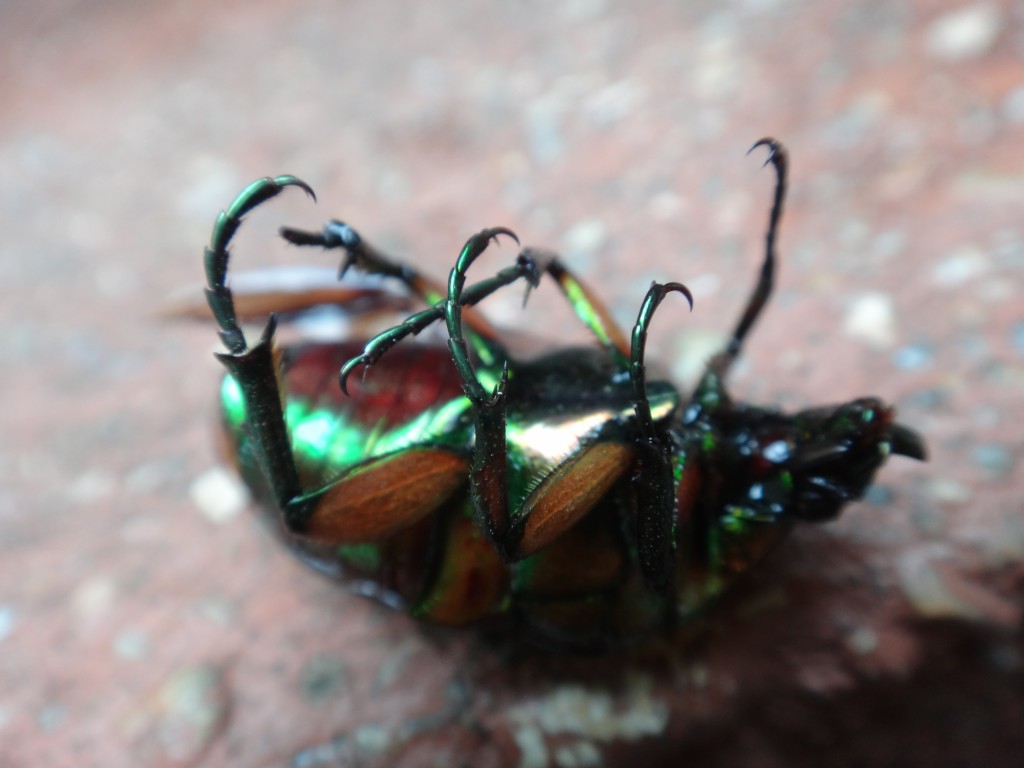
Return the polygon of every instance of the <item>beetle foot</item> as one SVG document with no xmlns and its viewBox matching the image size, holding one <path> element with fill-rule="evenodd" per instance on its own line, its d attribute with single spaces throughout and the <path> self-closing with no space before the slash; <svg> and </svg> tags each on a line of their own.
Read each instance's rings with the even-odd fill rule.
<svg viewBox="0 0 1024 768">
<path fill-rule="evenodd" d="M 325 224 L 321 232 L 312 232 L 285 226 L 280 228 L 279 233 L 283 239 L 292 244 L 300 246 L 318 246 L 324 249 L 342 248 L 345 254 L 339 269 L 338 280 L 342 279 L 351 267 L 358 264 L 360 252 L 363 247 L 363 240 L 357 231 L 349 225 L 339 220 L 334 219 Z"/>
<path fill-rule="evenodd" d="M 747 151 L 748 156 L 758 147 L 765 146 L 769 147 L 769 154 L 763 164 L 765 166 L 773 162 L 777 153 L 782 147 L 781 143 L 775 139 L 770 137 L 765 137 L 753 143 Z"/>
<path fill-rule="evenodd" d="M 235 235 L 245 215 L 261 204 L 271 199 L 290 186 L 299 187 L 315 200 L 315 193 L 308 184 L 294 176 L 284 175 L 276 177 L 265 177 L 248 185 L 216 219 L 210 241 L 204 253 L 204 260 L 207 279 L 206 295 L 209 306 L 220 328 L 220 335 L 223 343 L 232 354 L 240 354 L 246 350 L 246 341 L 237 320 L 232 294 L 226 283 L 229 255 L 228 246 Z"/>
<path fill-rule="evenodd" d="M 364 377 L 369 369 L 399 340 L 407 334 L 392 333 L 390 336 L 386 333 L 371 340 L 364 349 L 363 353 L 347 361 L 341 368 L 339 372 L 339 387 L 346 396 L 350 395 L 347 388 L 348 379 L 355 369 L 361 366 L 364 367 Z M 393 330 L 393 332 L 402 330 L 401 326 Z"/>
</svg>

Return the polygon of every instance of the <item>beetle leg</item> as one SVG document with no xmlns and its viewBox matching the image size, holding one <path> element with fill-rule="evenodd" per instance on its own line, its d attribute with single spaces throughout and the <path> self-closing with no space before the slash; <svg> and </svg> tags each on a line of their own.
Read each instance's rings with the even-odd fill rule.
<svg viewBox="0 0 1024 768">
<path fill-rule="evenodd" d="M 294 176 L 280 176 L 275 178 L 267 177 L 252 183 L 241 192 L 227 209 L 219 214 L 214 226 L 210 243 L 204 254 L 208 285 L 206 295 L 211 310 L 220 327 L 220 338 L 229 352 L 217 356 L 237 378 L 246 402 L 254 411 L 252 420 L 256 455 L 270 482 L 274 496 L 282 506 L 298 494 L 299 483 L 281 405 L 278 367 L 274 359 L 273 340 L 276 322 L 271 316 L 258 343 L 250 349 L 238 323 L 232 294 L 226 283 L 229 254 L 228 247 L 245 214 L 290 186 L 297 186 L 315 198 L 312 189 Z"/>
<path fill-rule="evenodd" d="M 359 317 L 410 312 L 413 308 L 412 297 L 367 281 L 342 284 L 338 282 L 336 272 L 326 269 L 286 267 L 234 272 L 231 279 L 231 291 L 236 320 L 240 322 L 252 322 L 265 321 L 270 314 L 277 314 L 283 322 L 300 313 L 326 305 L 332 305 L 342 308 L 346 316 Z M 194 289 L 189 296 L 174 297 L 161 307 L 160 314 L 168 318 L 209 320 L 212 314 L 205 296 L 196 298 Z"/>
<path fill-rule="evenodd" d="M 239 385 L 244 403 L 247 437 L 290 534 L 310 537 L 323 544 L 376 540 L 409 525 L 447 501 L 465 482 L 467 459 L 444 449 L 409 450 L 367 461 L 348 469 L 341 477 L 319 490 L 303 494 L 282 409 L 279 365 L 274 347 L 275 317 L 270 318 L 259 341 L 250 348 L 238 324 L 233 295 L 227 286 L 228 246 L 245 214 L 290 186 L 298 186 L 312 195 L 312 189 L 292 176 L 262 179 L 248 186 L 217 219 L 205 257 L 208 284 L 207 299 L 221 329 L 221 337 L 229 352 L 217 355 Z"/>
<path fill-rule="evenodd" d="M 649 586 L 659 593 L 664 593 L 668 590 L 673 570 L 672 547 L 672 525 L 675 509 L 675 484 L 672 459 L 672 445 L 667 433 L 655 427 L 647 394 L 644 359 L 648 327 L 658 306 L 669 292 L 680 292 L 692 307 L 692 296 L 686 287 L 678 283 L 652 283 L 641 307 L 632 335 L 630 374 L 634 390 L 634 405 L 640 437 L 636 445 L 638 451 L 637 464 L 633 484 L 636 501 L 636 524 L 638 553 L 641 570 Z"/>
<path fill-rule="evenodd" d="M 504 363 L 500 380 L 493 392 L 488 393 L 476 376 L 462 327 L 462 309 L 467 268 L 483 253 L 490 241 L 500 234 L 513 234 L 507 230 L 489 228 L 471 237 L 464 246 L 449 277 L 448 295 L 443 307 L 449 338 L 448 344 L 455 366 L 462 379 L 464 392 L 471 405 L 476 423 L 474 456 L 470 474 L 473 503 L 482 527 L 497 545 L 503 557 L 508 557 L 507 538 L 509 529 L 505 391 L 508 377 L 508 362 Z"/>
<path fill-rule="evenodd" d="M 629 342 L 600 298 L 562 263 L 555 254 L 542 249 L 526 248 L 524 252 L 531 256 L 554 280 L 568 301 L 573 311 L 595 336 L 600 344 L 609 352 L 622 371 L 627 371 L 629 367 L 630 353 Z"/>
<path fill-rule="evenodd" d="M 311 232 L 284 226 L 280 230 L 281 236 L 290 243 L 300 246 L 318 246 L 324 249 L 341 248 L 345 253 L 339 269 L 338 278 L 343 278 L 350 268 L 354 267 L 366 273 L 397 279 L 415 296 L 428 305 L 436 305 L 447 297 L 444 286 L 422 275 L 408 264 L 394 260 L 366 241 L 354 228 L 339 220 L 330 220 L 320 232 Z M 471 310 L 466 313 L 466 323 L 473 330 L 472 342 L 477 354 L 488 364 L 493 363 L 501 353 L 497 330 L 479 313 Z"/>
<path fill-rule="evenodd" d="M 339 269 L 338 278 L 342 278 L 353 265 L 363 272 L 397 279 L 427 304 L 435 304 L 444 298 L 443 288 L 421 275 L 409 265 L 392 260 L 365 240 L 354 228 L 338 220 L 330 220 L 320 232 L 311 232 L 288 227 L 280 227 L 280 235 L 289 243 L 299 246 L 316 246 L 326 249 L 341 248 L 344 252 L 344 257 Z"/>
<path fill-rule="evenodd" d="M 509 368 L 506 361 L 498 385 L 490 392 L 480 383 L 471 361 L 462 326 L 462 308 L 466 295 L 466 273 L 470 265 L 481 255 L 498 230 L 485 230 L 468 240 L 450 273 L 445 315 L 453 361 L 463 381 L 463 390 L 472 407 L 475 420 L 475 447 L 470 476 L 473 505 L 479 522 L 505 561 L 514 561 L 540 550 L 558 538 L 592 508 L 631 467 L 632 448 L 616 442 L 597 442 L 578 452 L 553 472 L 524 501 L 514 515 L 510 514 L 505 399 Z M 557 276 L 560 269 L 550 270 L 550 258 L 544 269 Z M 584 297 L 574 306 L 583 307 L 588 300 Z M 572 285 L 571 277 L 566 273 L 565 285 Z"/>
<path fill-rule="evenodd" d="M 770 151 L 764 165 L 771 163 L 776 171 L 776 182 L 772 206 L 769 217 L 769 223 L 765 238 L 765 253 L 757 283 L 749 298 L 738 323 L 724 350 L 712 360 L 709 366 L 719 378 L 724 378 L 729 368 L 739 353 L 746 336 L 762 311 L 773 290 L 776 255 L 776 239 L 782 214 L 787 185 L 788 155 L 784 146 L 773 138 L 763 138 L 750 147 L 748 153 L 761 146 L 767 146 Z"/>
<path fill-rule="evenodd" d="M 339 382 L 342 390 L 347 393 L 347 379 L 358 366 L 371 366 L 396 344 L 408 336 L 417 334 L 433 323 L 445 317 L 450 298 L 411 316 L 400 324 L 377 335 L 366 345 L 362 354 L 348 361 L 342 368 L 339 375 Z M 530 287 L 538 285 L 539 277 L 537 266 L 527 254 L 520 253 L 514 266 L 504 269 L 493 277 L 459 291 L 458 306 L 461 314 L 462 307 L 474 305 L 499 289 L 520 279 L 526 279 Z M 515 235 L 508 230 L 498 228 L 485 230 L 475 237 L 494 237 L 501 234 Z"/>
<path fill-rule="evenodd" d="M 229 254 L 228 246 L 246 214 L 258 205 L 271 199 L 289 186 L 297 186 L 315 199 L 314 191 L 304 182 L 293 176 L 284 175 L 275 178 L 267 177 L 257 180 L 245 188 L 235 199 L 226 211 L 221 211 L 214 225 L 210 243 L 204 254 L 205 266 L 208 286 L 206 290 L 207 301 L 213 314 L 221 329 L 220 334 L 223 343 L 232 354 L 243 353 L 247 347 L 244 335 L 238 323 L 232 294 L 226 283 Z"/>
</svg>

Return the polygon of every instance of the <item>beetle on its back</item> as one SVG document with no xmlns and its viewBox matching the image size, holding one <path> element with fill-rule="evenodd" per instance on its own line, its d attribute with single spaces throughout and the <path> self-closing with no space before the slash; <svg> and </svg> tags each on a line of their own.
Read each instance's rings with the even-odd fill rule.
<svg viewBox="0 0 1024 768">
<path fill-rule="evenodd" d="M 652 284 L 628 341 L 597 298 L 549 252 L 525 247 L 511 266 L 489 279 L 467 285 L 467 270 L 493 238 L 515 235 L 501 228 L 483 230 L 465 243 L 444 289 L 375 250 L 347 225 L 332 220 L 320 234 L 282 228 L 288 242 L 343 250 L 342 274 L 350 267 L 395 279 L 427 307 L 374 338 L 276 346 L 273 315 L 256 346 L 248 347 L 227 281 L 228 245 L 245 214 L 291 185 L 313 193 L 301 180 L 287 176 L 253 182 L 217 220 L 206 255 L 207 297 L 229 353 L 218 356 L 230 371 L 221 389 L 225 431 L 240 472 L 260 499 L 279 534 L 314 567 L 346 578 L 356 589 L 432 622 L 455 624 L 507 617 L 536 640 L 565 647 L 599 648 L 631 642 L 682 624 L 701 611 L 770 551 L 797 522 L 833 519 L 847 501 L 859 498 L 890 452 L 924 460 L 923 441 L 894 420 L 894 410 L 873 397 L 792 414 L 732 402 L 723 381 L 773 288 L 776 233 L 786 190 L 787 156 L 779 142 L 764 138 L 777 179 L 760 278 L 725 349 L 713 359 L 691 398 L 668 382 L 647 380 L 644 361 L 647 330 L 661 301 L 672 292 L 691 298 L 681 283 Z M 500 337 L 471 307 L 483 298 L 520 279 L 535 287 L 544 273 L 553 278 L 598 343 L 590 348 L 561 349 L 529 362 L 510 359 Z M 262 296 L 256 315 L 313 308 L 323 300 L 319 292 L 286 297 L 272 290 Z M 402 341 L 442 319 L 447 327 L 447 347 Z M 341 307 L 352 314 L 371 311 L 353 303 Z M 362 381 L 349 375 L 364 366 Z"/>
</svg>

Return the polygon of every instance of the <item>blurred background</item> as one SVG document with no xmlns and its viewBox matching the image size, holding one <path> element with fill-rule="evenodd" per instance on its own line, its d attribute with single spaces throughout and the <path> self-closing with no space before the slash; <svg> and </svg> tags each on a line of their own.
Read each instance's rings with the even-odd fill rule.
<svg viewBox="0 0 1024 768">
<path fill-rule="evenodd" d="M 1020 419 L 1024 386 L 1024 7 L 1013 2 L 755 0 L 686 3 L 595 0 L 427 3 L 42 0 L 0 7 L 0 395 L 0 766 L 445 766 L 794 765 L 972 765 L 1016 765 L 1024 742 L 1024 489 Z M 795 408 L 876 393 L 928 438 L 931 463 L 890 462 L 869 495 L 833 526 L 804 531 L 689 643 L 598 659 L 561 659 L 496 649 L 475 633 L 436 632 L 348 594 L 304 571 L 258 529 L 214 447 L 215 331 L 158 318 L 164 301 L 202 280 L 201 253 L 215 216 L 254 177 L 293 172 L 316 188 L 319 205 L 289 192 L 252 215 L 236 241 L 236 266 L 334 262 L 332 256 L 286 248 L 274 234 L 281 223 L 314 229 L 336 216 L 424 271 L 443 278 L 464 238 L 486 225 L 511 226 L 526 243 L 556 248 L 630 327 L 651 279 L 686 281 L 696 296 L 693 314 L 665 307 L 653 329 L 649 354 L 681 381 L 691 379 L 728 332 L 756 275 L 774 178 L 746 148 L 766 134 L 785 141 L 792 161 L 777 292 L 732 377 L 737 397 Z M 561 340 L 584 338 L 553 289 L 542 286 L 523 313 L 518 290 L 493 297 L 487 311 L 497 323 Z M 496 270 L 514 253 L 507 244 L 483 262 Z"/>
</svg>

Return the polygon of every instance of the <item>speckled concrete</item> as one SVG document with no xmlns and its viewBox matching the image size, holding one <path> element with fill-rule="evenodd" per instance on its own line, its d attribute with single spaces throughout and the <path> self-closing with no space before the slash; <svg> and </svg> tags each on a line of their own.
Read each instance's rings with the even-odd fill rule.
<svg viewBox="0 0 1024 768">
<path fill-rule="evenodd" d="M 133 3 L 42 0 L 0 8 L 0 217 L 0 383 L 0 767 L 43 766 L 511 766 L 1011 766 L 1024 749 L 1024 442 L 1018 422 L 1024 406 L 1024 10 L 1015 2 L 647 2 L 478 3 L 443 0 L 406 7 L 365 2 Z M 200 254 L 215 213 L 254 176 L 294 172 L 318 189 L 318 207 L 292 194 L 252 217 L 235 249 L 243 267 L 295 261 L 272 233 L 281 222 L 312 228 L 336 215 L 441 276 L 465 237 L 485 225 L 510 225 L 528 242 L 559 248 L 629 324 L 652 278 L 685 280 L 695 292 L 695 312 L 658 316 L 650 352 L 686 377 L 724 335 L 754 277 L 772 179 L 744 150 L 765 133 L 785 140 L 793 159 L 778 292 L 732 381 L 739 397 L 791 407 L 873 393 L 898 404 L 902 419 L 928 436 L 932 462 L 891 461 L 870 496 L 834 525 L 801 532 L 692 638 L 610 658 L 559 659 L 495 645 L 477 634 L 428 630 L 307 574 L 254 525 L 213 450 L 214 331 L 156 317 L 163 299 L 201 279 Z M 536 329 L 575 327 L 549 286 L 520 314 L 518 295 L 498 296 L 488 306 L 496 322 Z"/>
</svg>

